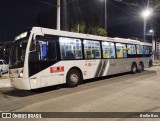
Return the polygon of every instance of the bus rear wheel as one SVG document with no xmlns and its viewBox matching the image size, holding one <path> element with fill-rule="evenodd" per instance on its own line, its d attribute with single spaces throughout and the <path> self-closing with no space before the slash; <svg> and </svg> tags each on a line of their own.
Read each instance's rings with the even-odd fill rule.
<svg viewBox="0 0 160 121">
<path fill-rule="evenodd" d="M 138 66 L 138 72 L 140 72 L 144 71 L 144 65 L 141 61 Z"/>
<path fill-rule="evenodd" d="M 76 69 L 71 69 L 68 73 L 66 79 L 67 86 L 71 87 L 75 87 L 78 86 L 82 78 L 81 73 Z"/>
<path fill-rule="evenodd" d="M 134 74 L 137 72 L 137 64 L 135 63 L 133 63 L 131 67 L 131 73 Z"/>
</svg>

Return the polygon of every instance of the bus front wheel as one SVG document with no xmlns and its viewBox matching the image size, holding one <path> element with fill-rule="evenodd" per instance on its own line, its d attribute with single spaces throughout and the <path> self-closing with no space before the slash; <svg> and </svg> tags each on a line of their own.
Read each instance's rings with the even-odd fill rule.
<svg viewBox="0 0 160 121">
<path fill-rule="evenodd" d="M 134 74 L 137 72 L 137 64 L 135 63 L 133 63 L 131 67 L 131 73 Z"/>
<path fill-rule="evenodd" d="M 71 87 L 75 87 L 79 85 L 81 78 L 82 80 L 81 73 L 76 69 L 71 69 L 68 73 L 66 79 L 67 86 Z"/>
</svg>

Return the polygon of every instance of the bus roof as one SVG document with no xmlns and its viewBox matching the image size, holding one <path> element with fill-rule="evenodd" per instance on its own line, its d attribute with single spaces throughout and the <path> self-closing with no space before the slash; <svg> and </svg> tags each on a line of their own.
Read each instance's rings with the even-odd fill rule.
<svg viewBox="0 0 160 121">
<path fill-rule="evenodd" d="M 52 29 L 45 28 L 39 27 L 33 27 L 32 30 L 34 33 L 38 33 L 40 32 L 44 34 L 45 36 L 45 34 L 50 35 L 55 35 L 65 37 L 70 37 L 83 39 L 96 40 L 108 41 L 113 42 L 128 43 L 132 44 L 136 44 L 145 45 L 152 46 L 152 44 L 150 43 L 145 42 L 141 42 L 137 40 L 129 39 L 119 38 L 115 38 L 107 37 L 99 36 L 88 34 L 77 33 L 65 31 Z"/>
</svg>

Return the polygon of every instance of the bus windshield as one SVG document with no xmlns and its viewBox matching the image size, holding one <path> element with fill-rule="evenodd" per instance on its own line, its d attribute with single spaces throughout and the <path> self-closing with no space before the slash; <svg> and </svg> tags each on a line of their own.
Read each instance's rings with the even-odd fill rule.
<svg viewBox="0 0 160 121">
<path fill-rule="evenodd" d="M 10 56 L 10 65 L 9 63 L 10 68 L 20 68 L 24 66 L 24 62 L 26 49 L 28 41 L 29 40 L 25 38 L 23 39 L 22 39 L 16 42 L 12 45 Z"/>
</svg>

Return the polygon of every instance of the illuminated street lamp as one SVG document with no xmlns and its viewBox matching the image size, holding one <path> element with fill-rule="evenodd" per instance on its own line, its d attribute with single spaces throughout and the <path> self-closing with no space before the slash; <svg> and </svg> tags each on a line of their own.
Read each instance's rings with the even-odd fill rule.
<svg viewBox="0 0 160 121">
<path fill-rule="evenodd" d="M 146 8 L 143 12 L 142 10 L 142 16 L 145 18 L 147 18 L 152 14 L 152 10 L 147 8 L 147 10 Z"/>
<path fill-rule="evenodd" d="M 152 29 L 148 31 L 150 32 L 148 33 L 151 33 L 153 35 L 154 34 L 154 30 Z"/>
<path fill-rule="evenodd" d="M 144 30 L 143 28 L 144 31 L 144 35 L 143 33 L 144 42 L 146 39 L 146 26 L 147 20 L 151 15 L 153 11 L 154 10 L 148 8 L 143 11 L 142 12 L 142 16 L 144 20 Z"/>
</svg>

